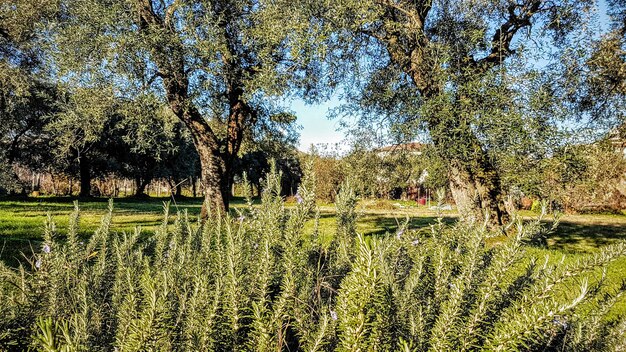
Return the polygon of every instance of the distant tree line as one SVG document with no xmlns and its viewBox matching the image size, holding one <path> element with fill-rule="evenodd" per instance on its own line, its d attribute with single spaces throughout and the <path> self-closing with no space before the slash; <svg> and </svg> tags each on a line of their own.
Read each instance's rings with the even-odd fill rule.
<svg viewBox="0 0 626 352">
<path fill-rule="evenodd" d="M 501 160 L 503 164 L 502 183 L 509 196 L 508 203 L 517 209 L 540 210 L 538 205 L 543 201 L 549 201 L 551 209 L 569 212 L 621 212 L 626 206 L 626 160 L 623 153 L 623 142 L 617 130 L 598 141 L 564 146 L 555 150 L 553 154 L 536 163 L 510 156 Z M 348 182 L 356 195 L 362 198 L 392 199 L 418 201 L 422 198 L 432 199 L 442 189 L 446 191 L 448 201 L 454 201 L 450 190 L 447 186 L 448 165 L 437 154 L 432 145 L 422 144 L 418 151 L 406 151 L 403 144 L 396 144 L 383 149 L 364 149 L 354 148 L 346 153 L 319 146 L 308 158 L 313 157 L 312 166 L 316 176 L 316 197 L 322 201 L 333 202 L 343 183 Z"/>
</svg>

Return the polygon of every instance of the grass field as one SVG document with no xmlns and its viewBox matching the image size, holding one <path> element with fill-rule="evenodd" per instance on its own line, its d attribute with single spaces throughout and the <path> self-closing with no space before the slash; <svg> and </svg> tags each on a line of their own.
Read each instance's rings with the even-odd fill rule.
<svg viewBox="0 0 626 352">
<path fill-rule="evenodd" d="M 48 213 L 57 225 L 59 234 L 63 235 L 66 230 L 70 214 L 73 209 L 73 199 L 65 198 L 42 198 L 21 200 L 0 199 L 0 260 L 12 266 L 25 262 L 32 253 L 40 250 L 45 221 Z M 575 261 L 585 253 L 593 252 L 601 246 L 626 239 L 626 215 L 564 215 L 556 231 L 548 238 L 548 248 L 527 248 L 528 255 L 540 258 L 548 257 L 551 262 L 560 261 L 565 254 L 565 262 Z M 356 231 L 371 235 L 381 235 L 387 233 L 395 233 L 400 225 L 407 221 L 411 229 L 428 230 L 430 224 L 436 222 L 437 213 L 424 206 L 419 207 L 407 202 L 381 201 L 361 201 L 358 206 L 359 218 Z M 140 226 L 145 236 L 150 236 L 162 220 L 164 202 L 170 202 L 170 213 L 187 211 L 192 218 L 199 216 L 202 200 L 186 198 L 174 201 L 169 198 L 159 198 L 141 199 L 123 198 L 114 200 L 113 231 L 120 232 L 129 232 Z M 79 200 L 81 211 L 81 236 L 89 236 L 98 227 L 101 218 L 106 212 L 108 199 Z M 320 208 L 319 229 L 320 235 L 330 241 L 335 231 L 335 208 L 329 204 L 321 204 Z M 607 273 L 608 280 L 613 287 L 618 287 L 626 273 L 626 257 L 609 266 Z M 455 222 L 456 211 L 446 211 L 441 214 L 447 223 Z M 231 212 L 236 213 L 238 208 L 245 206 L 242 199 L 233 199 Z M 615 314 L 626 314 L 626 302 L 616 306 Z M 530 218 L 538 216 L 529 212 L 523 212 L 523 217 Z M 312 230 L 314 221 L 309 221 L 307 229 Z"/>
<path fill-rule="evenodd" d="M 62 235 L 67 225 L 70 213 L 73 209 L 73 200 L 69 198 L 46 198 L 42 197 L 23 200 L 0 199 L 0 251 L 2 259 L 11 261 L 21 251 L 30 251 L 30 247 L 37 248 L 37 244 L 43 234 L 45 217 L 50 214 Z M 549 249 L 568 253 L 587 252 L 593 251 L 600 246 L 612 243 L 621 239 L 626 239 L 626 215 L 564 215 L 556 232 L 548 239 Z M 410 228 L 426 228 L 436 220 L 437 213 L 424 206 L 419 207 L 407 202 L 385 201 L 361 201 L 359 205 L 358 231 L 373 235 L 396 231 L 399 225 L 408 220 Z M 149 235 L 162 219 L 163 206 L 165 202 L 170 202 L 170 212 L 187 211 L 191 217 L 197 217 L 200 212 L 202 200 L 187 198 L 176 200 L 169 198 L 157 198 L 143 199 L 122 198 L 114 200 L 113 231 L 133 231 L 136 226 L 140 226 L 145 234 Z M 100 219 L 106 211 L 108 199 L 97 198 L 79 201 L 81 212 L 81 234 L 88 236 L 99 224 Z M 334 208 L 331 204 L 320 205 L 320 233 L 331 236 L 335 229 Z M 443 211 L 444 221 L 452 222 L 456 215 L 455 211 Z M 244 205 L 243 200 L 237 198 L 232 201 L 233 211 Z M 530 218 L 537 215 L 525 211 L 522 216 Z"/>
</svg>

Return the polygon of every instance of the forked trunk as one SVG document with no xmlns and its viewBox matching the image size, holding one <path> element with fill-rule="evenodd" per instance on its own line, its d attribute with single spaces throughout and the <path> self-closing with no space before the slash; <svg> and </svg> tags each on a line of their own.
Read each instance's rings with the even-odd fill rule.
<svg viewBox="0 0 626 352">
<path fill-rule="evenodd" d="M 427 127 L 440 156 L 449 166 L 449 185 L 462 217 L 468 220 L 485 220 L 486 213 L 492 226 L 501 224 L 507 220 L 502 195 L 502 188 L 498 172 L 477 135 L 481 127 L 471 125 L 474 117 L 480 108 L 481 102 L 472 103 L 480 93 L 475 84 L 486 78 L 487 73 L 505 62 L 506 58 L 517 52 L 510 46 L 518 32 L 533 25 L 531 19 L 540 12 L 544 1 L 522 1 L 523 5 L 510 7 L 490 37 L 491 48 L 481 56 L 474 48 L 466 47 L 453 49 L 454 63 L 441 60 L 440 45 L 448 46 L 443 37 L 431 34 L 432 21 L 438 21 L 428 13 L 434 8 L 431 1 L 409 2 L 381 1 L 380 27 L 374 30 L 368 29 L 362 33 L 376 39 L 386 46 L 391 61 L 413 80 L 415 88 L 419 91 L 421 101 L 427 105 L 432 102 L 426 111 Z M 456 94 L 455 101 L 450 101 L 452 91 Z"/>
<path fill-rule="evenodd" d="M 146 186 L 149 184 L 150 180 L 146 178 L 147 179 L 143 179 L 139 176 L 135 176 L 135 183 L 136 187 L 134 195 L 134 197 L 140 198 L 141 197 L 148 196 L 145 193 Z"/>
<path fill-rule="evenodd" d="M 229 190 L 231 166 L 237 155 L 243 137 L 242 133 L 246 125 L 253 125 L 256 120 L 255 115 L 243 99 L 244 78 L 247 74 L 240 68 L 244 63 L 234 47 L 229 47 L 230 55 L 225 55 L 226 75 L 222 77 L 226 80 L 226 94 L 230 109 L 227 124 L 227 135 L 225 139 L 220 138 L 205 119 L 189 94 L 189 65 L 185 62 L 186 52 L 180 40 L 172 40 L 164 45 L 158 44 L 150 48 L 164 86 L 168 104 L 173 113 L 188 127 L 200 158 L 202 182 L 205 195 L 205 202 L 201 212 L 203 218 L 214 212 L 225 212 L 228 208 Z M 177 27 L 168 23 L 168 15 L 164 20 L 155 11 L 151 0 L 137 0 L 136 5 L 139 12 L 139 29 L 152 35 L 178 37 Z M 223 33 L 228 43 L 238 43 L 241 34 L 237 31 L 232 32 L 225 30 Z M 225 10 L 224 30 L 228 21 L 236 19 L 235 14 Z"/>
</svg>

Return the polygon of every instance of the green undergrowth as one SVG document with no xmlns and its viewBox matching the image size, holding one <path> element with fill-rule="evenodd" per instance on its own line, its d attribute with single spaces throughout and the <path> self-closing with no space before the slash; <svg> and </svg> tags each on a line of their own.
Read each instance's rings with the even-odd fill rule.
<svg viewBox="0 0 626 352">
<path fill-rule="evenodd" d="M 563 255 L 562 251 L 543 248 L 554 229 L 542 219 L 512 222 L 504 236 L 478 224 L 447 223 L 440 217 L 421 229 L 412 229 L 409 221 L 398 221 L 392 232 L 360 234 L 356 196 L 347 183 L 343 185 L 337 197 L 333 233 L 325 236 L 322 214 L 314 201 L 314 176 L 307 173 L 294 206 L 287 207 L 280 195 L 280 176 L 275 172 L 268 174 L 260 207 L 247 203 L 230 214 L 215 213 L 201 223 L 185 209 L 177 211 L 166 205 L 160 224 L 149 237 L 136 228 L 132 231 L 113 231 L 116 215 L 111 201 L 98 226 L 89 236 L 82 236 L 82 213 L 75 204 L 63 236 L 50 216 L 39 249 L 17 268 L 0 265 L 0 350 L 83 351 L 102 350 L 297 351 L 608 351 L 625 350 L 626 319 L 623 310 L 625 273 L 626 243 L 621 240 L 585 254 Z"/>
</svg>

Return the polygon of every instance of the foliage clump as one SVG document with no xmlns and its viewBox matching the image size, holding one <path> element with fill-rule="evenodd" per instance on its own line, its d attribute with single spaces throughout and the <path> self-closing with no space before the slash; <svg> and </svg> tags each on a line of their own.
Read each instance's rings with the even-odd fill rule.
<svg viewBox="0 0 626 352">
<path fill-rule="evenodd" d="M 624 350 L 626 317 L 610 317 L 611 307 L 622 297 L 626 285 L 613 292 L 606 283 L 601 269 L 626 254 L 626 243 L 613 244 L 574 263 L 541 261 L 525 255 L 526 243 L 546 231 L 539 222 L 528 224 L 514 223 L 503 243 L 491 247 L 485 242 L 494 235 L 485 226 L 460 224 L 449 227 L 438 221 L 426 231 L 401 230 L 397 233 L 378 237 L 367 237 L 357 233 L 354 224 L 354 193 L 346 183 L 339 195 L 341 219 L 333 245 L 324 246 L 315 227 L 310 232 L 304 224 L 315 216 L 315 178 L 305 175 L 295 208 L 287 209 L 280 195 L 280 179 L 275 170 L 266 177 L 261 207 L 248 206 L 231 217 L 220 212 L 197 224 L 183 211 L 171 217 L 167 205 L 162 225 L 151 238 L 143 238 L 139 229 L 132 233 L 111 233 L 112 204 L 95 234 L 83 243 L 77 234 L 80 221 L 78 206 L 72 215 L 66 240 L 59 239 L 54 224 L 49 220 L 41 251 L 33 256 L 30 267 L 11 268 L 0 265 L 0 349 L 14 350 L 76 351 L 81 350 L 130 350 L 347 351 L 468 351 L 565 350 L 569 351 Z"/>
</svg>

